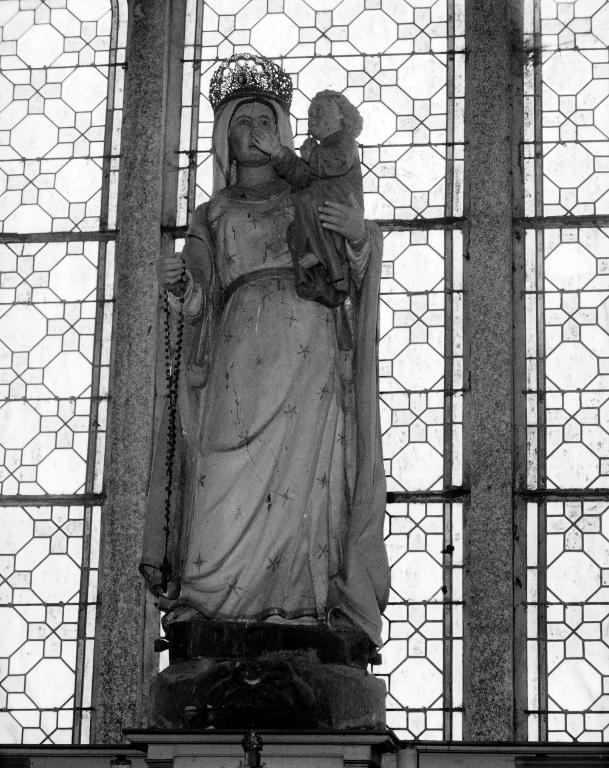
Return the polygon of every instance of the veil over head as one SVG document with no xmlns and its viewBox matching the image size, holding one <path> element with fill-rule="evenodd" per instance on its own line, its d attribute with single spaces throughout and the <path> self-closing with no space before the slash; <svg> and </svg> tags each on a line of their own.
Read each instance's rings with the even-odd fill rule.
<svg viewBox="0 0 609 768">
<path fill-rule="evenodd" d="M 271 96 L 262 93 L 259 97 L 242 95 L 230 100 L 220 107 L 215 115 L 212 142 L 213 162 L 213 195 L 236 182 L 236 172 L 235 165 L 231 163 L 229 140 L 229 131 L 231 119 L 238 107 L 245 103 L 250 103 L 254 101 L 267 102 L 273 106 L 277 120 L 277 130 L 279 139 L 282 145 L 294 149 L 292 128 L 289 116 L 280 103 Z"/>
</svg>

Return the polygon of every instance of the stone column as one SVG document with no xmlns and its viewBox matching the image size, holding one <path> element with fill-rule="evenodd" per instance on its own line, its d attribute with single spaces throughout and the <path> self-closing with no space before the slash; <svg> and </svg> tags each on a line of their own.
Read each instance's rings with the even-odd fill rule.
<svg viewBox="0 0 609 768">
<path fill-rule="evenodd" d="M 465 403 L 464 439 L 466 459 L 466 479 L 471 485 L 471 498 L 464 517 L 464 592 L 465 608 L 464 639 L 464 739 L 475 741 L 508 741 L 514 739 L 513 568 L 513 533 L 514 397 L 513 374 L 514 347 L 513 332 L 513 174 L 514 118 L 520 105 L 513 104 L 512 23 L 518 3 L 501 0 L 471 0 L 466 3 L 466 130 L 468 174 L 466 182 L 465 279 L 465 342 L 470 364 L 465 379 L 469 387 Z"/>
<path fill-rule="evenodd" d="M 140 726 L 145 715 L 143 708 L 156 658 L 152 651 L 152 640 L 158 633 L 158 613 L 152 610 L 138 571 L 152 446 L 157 325 L 157 289 L 154 278 L 154 264 L 162 248 L 161 226 L 175 223 L 175 194 L 177 171 L 178 112 L 181 89 L 185 0 L 133 0 L 129 5 L 129 24 L 118 209 L 119 238 L 117 243 L 109 419 L 105 471 L 106 500 L 103 507 L 93 700 L 92 741 L 100 743 L 123 742 L 121 728 Z"/>
</svg>

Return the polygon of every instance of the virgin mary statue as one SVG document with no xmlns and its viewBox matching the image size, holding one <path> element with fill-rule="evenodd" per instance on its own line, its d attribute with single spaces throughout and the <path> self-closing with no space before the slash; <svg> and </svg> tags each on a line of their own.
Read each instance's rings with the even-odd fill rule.
<svg viewBox="0 0 609 768">
<path fill-rule="evenodd" d="M 329 201 L 319 214 L 323 224 L 346 238 L 351 274 L 351 299 L 354 307 L 353 350 L 340 351 L 332 308 L 298 297 L 286 233 L 295 213 L 290 185 L 278 176 L 270 158 L 253 143 L 253 131 L 276 132 L 282 145 L 294 147 L 289 117 L 292 87 L 289 76 L 268 58 L 239 54 L 222 63 L 212 79 L 214 182 L 212 200 L 194 210 L 183 254 L 160 261 L 157 272 L 161 291 L 169 290 L 169 303 L 183 314 L 185 324 L 180 387 L 175 501 L 169 523 L 168 553 L 172 574 L 163 601 L 177 621 L 198 613 L 211 620 L 226 622 L 278 621 L 293 624 L 326 624 L 332 629 L 359 628 L 376 645 L 380 644 L 381 614 L 390 586 L 383 537 L 385 485 L 379 428 L 376 355 L 378 294 L 381 263 L 381 234 L 352 200 Z M 165 416 L 159 430 L 159 450 L 152 466 L 148 516 L 141 570 L 159 594 L 164 554 Z"/>
</svg>

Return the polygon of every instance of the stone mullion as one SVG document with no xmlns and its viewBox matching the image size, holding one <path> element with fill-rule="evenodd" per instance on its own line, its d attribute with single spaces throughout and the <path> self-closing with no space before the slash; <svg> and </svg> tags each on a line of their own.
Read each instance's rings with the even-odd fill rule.
<svg viewBox="0 0 609 768">
<path fill-rule="evenodd" d="M 130 4 L 119 189 L 117 240 L 109 417 L 104 479 L 105 501 L 103 506 L 95 661 L 92 740 L 102 744 L 123 742 L 122 728 L 143 724 L 144 704 L 156 661 L 151 652 L 151 639 L 158 631 L 158 615 L 151 613 L 144 586 L 138 573 L 153 437 L 156 356 L 157 292 L 153 266 L 163 247 L 161 226 L 175 224 L 175 191 L 170 205 L 171 190 L 175 190 L 171 162 L 177 166 L 176 93 L 181 95 L 181 65 L 185 0 L 149 0 Z"/>
<path fill-rule="evenodd" d="M 514 397 L 513 367 L 514 353 L 513 316 L 513 117 L 515 113 L 512 60 L 512 14 L 518 13 L 518 3 L 501 0 L 470 0 L 466 5 L 466 171 L 464 306 L 466 377 L 464 432 L 466 480 L 472 491 L 464 511 L 464 739 L 474 741 L 511 741 L 514 737 L 514 648 L 513 537 Z"/>
<path fill-rule="evenodd" d="M 513 108 L 512 129 L 514 237 L 513 243 L 514 321 L 514 467 L 514 655 L 514 739 L 525 742 L 529 737 L 528 722 L 528 619 L 527 554 L 528 540 L 526 488 L 528 451 L 527 436 L 527 408 L 526 313 L 526 279 L 525 226 L 523 222 L 525 208 L 523 155 L 524 133 L 524 81 L 526 57 L 523 44 L 524 36 L 524 15 L 521 0 L 514 0 L 512 23 L 513 54 L 512 61 Z"/>
</svg>

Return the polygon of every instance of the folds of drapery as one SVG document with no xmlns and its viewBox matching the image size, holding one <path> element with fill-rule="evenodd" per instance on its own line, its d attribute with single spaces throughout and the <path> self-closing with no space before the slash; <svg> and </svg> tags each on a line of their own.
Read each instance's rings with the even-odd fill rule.
<svg viewBox="0 0 609 768">
<path fill-rule="evenodd" d="M 370 257 L 357 296 L 356 340 L 353 369 L 357 426 L 357 463 L 354 492 L 341 572 L 331 583 L 329 599 L 331 625 L 332 609 L 339 609 L 347 615 L 353 623 L 364 631 L 377 646 L 381 644 L 381 613 L 387 604 L 390 582 L 390 575 L 383 534 L 383 528 L 386 499 L 386 482 L 383 463 L 379 409 L 378 378 L 378 334 L 377 327 L 379 292 L 382 262 L 382 234 L 376 225 L 368 223 L 367 227 L 370 243 Z"/>
<path fill-rule="evenodd" d="M 335 611 L 340 610 L 378 646 L 381 642 L 381 613 L 387 602 L 389 590 L 389 570 L 383 536 L 386 488 L 382 457 L 379 416 L 377 360 L 378 356 L 377 329 L 378 301 L 382 256 L 382 236 L 376 225 L 367 223 L 370 251 L 368 265 L 355 296 L 356 316 L 356 348 L 354 352 L 352 372 L 355 388 L 357 443 L 357 465 L 342 570 L 331 582 L 328 600 L 330 626 Z M 184 347 L 179 390 L 178 436 L 175 455 L 174 484 L 167 553 L 172 575 L 166 596 L 172 600 L 179 595 L 181 569 L 188 532 L 195 456 L 204 413 L 206 368 L 213 359 L 214 324 L 220 310 L 219 292 L 213 265 L 213 250 L 205 224 L 205 208 L 200 206 L 193 217 L 188 236 L 199 240 L 199 248 L 185 248 L 186 266 L 196 282 L 205 279 L 209 287 L 197 312 L 186 320 L 184 328 Z M 155 593 L 160 593 L 161 567 L 165 552 L 165 510 L 167 407 L 160 404 L 163 411 L 156 438 L 152 464 L 142 558 L 140 570 Z M 164 382 L 159 380 L 159 391 L 163 392 Z M 205 263 L 200 263 L 200 254 L 204 254 Z"/>
</svg>

